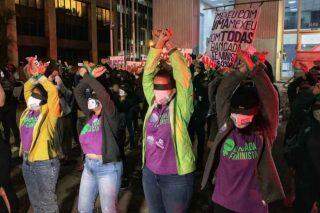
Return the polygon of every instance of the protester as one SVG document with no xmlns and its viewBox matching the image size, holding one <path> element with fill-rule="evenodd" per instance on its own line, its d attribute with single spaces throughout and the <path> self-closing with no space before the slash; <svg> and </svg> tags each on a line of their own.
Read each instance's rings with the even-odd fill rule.
<svg viewBox="0 0 320 213">
<path fill-rule="evenodd" d="M 80 134 L 80 141 L 82 149 L 86 157 L 80 185 L 78 207 L 78 212 L 93 212 L 95 201 L 99 193 L 102 212 L 117 212 L 117 202 L 118 194 L 121 182 L 122 166 L 120 150 L 118 144 L 118 130 L 119 120 L 117 110 L 107 91 L 96 79 L 105 73 L 106 69 L 103 67 L 94 67 L 93 64 L 86 63 L 79 69 L 79 73 L 83 78 L 74 91 L 75 97 L 81 110 L 89 119 Z M 87 98 L 85 93 L 88 86 L 93 92 L 90 98 Z"/>
<path fill-rule="evenodd" d="M 187 127 L 193 110 L 193 92 L 192 87 L 191 74 L 187 66 L 187 62 L 180 52 L 170 44 L 170 30 L 162 30 L 155 48 L 151 48 L 148 56 L 143 75 L 143 88 L 149 107 L 145 120 L 143 135 L 143 147 L 142 151 L 143 161 L 143 175 L 142 179 L 145 196 L 150 213 L 159 212 L 186 212 L 188 208 L 193 193 L 194 183 L 195 159 L 192 150 L 191 142 L 187 131 Z M 172 69 L 173 78 L 168 71 L 171 67 L 167 65 L 167 69 L 163 68 L 157 72 L 157 67 L 162 50 L 165 46 L 170 50 L 169 52 Z"/>
<path fill-rule="evenodd" d="M 37 61 L 37 57 L 28 57 L 28 63 L 25 68 L 32 76 L 24 85 L 24 95 L 27 107 L 21 116 L 20 121 L 21 142 L 20 153 L 23 157 L 22 171 L 31 205 L 35 212 L 59 212 L 57 198 L 55 191 L 60 167 L 58 158 L 59 150 L 59 145 L 54 142 L 55 134 L 60 134 L 55 129 L 60 113 L 60 109 L 58 93 L 56 88 L 43 74 L 47 64 Z"/>
<path fill-rule="evenodd" d="M 9 144 L 6 142 L 4 142 L 2 131 L 0 131 L 0 169 L 1 167 L 0 174 L 0 212 L 17 212 L 18 210 L 18 200 L 16 195 L 13 189 L 13 187 L 10 176 L 11 164 L 11 152 Z M 5 93 L 3 89 L 1 83 L 0 86 L 0 107 L 2 107 L 5 103 Z"/>
<path fill-rule="evenodd" d="M 0 81 L 2 85 L 6 95 L 6 99 L 5 104 L 4 106 L 0 108 L 0 119 L 2 122 L 4 130 L 4 135 L 5 141 L 9 143 L 10 145 L 10 139 L 11 131 L 12 131 L 14 138 L 15 142 L 14 143 L 14 147 L 13 151 L 15 151 L 19 150 L 20 142 L 19 127 L 18 129 L 16 118 L 18 103 L 17 99 L 14 95 L 14 89 L 17 85 L 18 84 L 14 76 L 15 72 L 15 68 L 13 64 L 8 64 L 4 69 L 0 70 Z"/>
<path fill-rule="evenodd" d="M 189 132 L 191 141 L 195 141 L 195 136 L 197 136 L 197 169 L 199 170 L 202 168 L 204 149 L 206 137 L 206 133 L 205 128 L 207 119 L 207 115 L 209 106 L 208 92 L 209 74 L 205 69 L 204 64 L 200 61 L 199 66 L 198 74 L 194 76 L 193 82 L 194 90 L 194 111 L 191 118 L 189 125 Z"/>
<path fill-rule="evenodd" d="M 320 194 L 320 186 L 318 182 L 320 175 L 319 160 L 320 152 L 319 142 L 320 134 L 320 82 L 315 86 L 301 92 L 297 95 L 295 102 L 293 105 L 292 116 L 299 120 L 301 124 L 294 141 L 291 141 L 291 148 L 290 152 L 293 157 L 290 165 L 295 169 L 295 199 L 294 206 L 295 212 L 310 212 L 316 203 L 319 202 Z"/>
<path fill-rule="evenodd" d="M 214 204 L 214 212 L 248 212 L 268 212 L 268 203 L 283 198 L 284 194 L 279 177 L 272 158 L 271 151 L 272 144 L 276 137 L 278 122 L 278 97 L 276 92 L 265 71 L 265 65 L 258 63 L 254 66 L 253 70 L 246 64 L 246 60 L 239 60 L 239 65 L 236 70 L 223 79 L 219 86 L 216 98 L 217 118 L 219 131 L 215 139 L 208 158 L 201 185 L 204 189 L 214 164 L 215 187 L 212 197 Z M 248 77 L 252 80 L 248 82 Z"/>
<path fill-rule="evenodd" d="M 63 159 L 65 163 L 69 160 L 71 153 L 72 145 L 73 131 L 69 130 L 75 125 L 72 125 L 72 110 L 74 103 L 74 97 L 72 91 L 67 88 L 61 78 L 58 67 L 53 65 L 47 68 L 46 73 L 52 73 L 47 78 L 57 87 L 59 94 L 59 98 L 61 109 L 61 115 L 57 123 L 56 129 L 61 134 L 56 134 L 55 140 L 57 140 L 57 143 L 61 144 L 64 157 Z"/>
</svg>

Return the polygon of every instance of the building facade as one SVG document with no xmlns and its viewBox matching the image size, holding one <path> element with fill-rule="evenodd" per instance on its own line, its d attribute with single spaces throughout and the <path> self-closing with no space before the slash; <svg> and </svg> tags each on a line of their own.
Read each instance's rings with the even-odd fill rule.
<svg viewBox="0 0 320 213">
<path fill-rule="evenodd" d="M 260 17 L 254 45 L 259 51 L 266 50 L 269 52 L 267 59 L 271 62 L 275 76 L 277 80 L 290 78 L 293 75 L 291 62 L 295 57 L 297 50 L 308 50 L 315 46 L 320 44 L 320 0 L 282 0 L 276 1 L 272 0 L 262 4 Z M 154 28 L 172 27 L 178 36 L 174 36 L 175 43 L 183 48 L 190 48 L 197 52 L 204 53 L 206 49 L 207 39 L 209 38 L 216 11 L 213 7 L 221 7 L 217 10 L 224 10 L 256 6 L 250 2 L 256 2 L 260 0 L 172 0 L 169 2 L 165 0 L 154 1 L 153 11 L 154 23 Z"/>
<path fill-rule="evenodd" d="M 70 61 L 89 60 L 96 62 L 101 58 L 112 55 L 136 53 L 133 55 L 138 58 L 142 54 L 146 54 L 148 43 L 151 37 L 152 25 L 152 16 L 147 14 L 152 14 L 152 2 L 148 0 L 5 0 L 5 7 L 10 10 L 14 11 L 15 16 L 10 22 L 7 28 L 11 43 L 8 48 L 8 55 L 11 62 L 17 65 L 19 61 L 28 56 L 37 54 L 37 56 Z M 130 21 L 134 18 L 134 24 Z"/>
</svg>

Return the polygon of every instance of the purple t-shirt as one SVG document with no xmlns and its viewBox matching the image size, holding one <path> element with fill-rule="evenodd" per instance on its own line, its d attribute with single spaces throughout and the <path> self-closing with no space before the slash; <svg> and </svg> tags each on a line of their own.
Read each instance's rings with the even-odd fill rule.
<svg viewBox="0 0 320 213">
<path fill-rule="evenodd" d="M 40 111 L 33 111 L 31 109 L 22 122 L 21 126 L 20 127 L 20 131 L 22 147 L 24 152 L 29 152 L 30 150 L 33 138 L 33 131 L 36 124 L 38 120 L 39 114 L 40 116 Z"/>
<path fill-rule="evenodd" d="M 146 125 L 146 165 L 153 173 L 161 175 L 177 174 L 177 167 L 176 163 L 174 147 L 172 138 L 170 121 L 169 110 L 168 106 L 164 106 L 162 107 L 156 107 L 153 111 Z"/>
<path fill-rule="evenodd" d="M 261 151 L 263 146 L 263 142 L 261 137 L 257 135 L 242 135 L 236 128 L 229 135 L 222 146 L 220 156 L 220 161 L 216 173 L 216 178 L 214 191 L 211 199 L 216 203 L 230 210 L 238 212 L 247 212 L 264 213 L 268 212 L 268 208 L 262 199 L 262 197 L 259 189 L 258 180 L 255 174 L 255 172 Z"/>
<path fill-rule="evenodd" d="M 91 118 L 83 128 L 80 134 L 79 138 L 81 145 L 84 154 L 91 154 L 102 155 L 102 133 L 101 122 L 101 118 L 94 114 Z"/>
</svg>

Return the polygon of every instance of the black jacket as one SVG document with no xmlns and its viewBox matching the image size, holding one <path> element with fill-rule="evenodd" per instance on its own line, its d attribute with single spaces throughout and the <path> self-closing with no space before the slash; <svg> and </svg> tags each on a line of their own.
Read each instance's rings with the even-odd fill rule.
<svg viewBox="0 0 320 213">
<path fill-rule="evenodd" d="M 87 74 L 86 74 L 74 90 L 74 94 L 77 102 L 80 108 L 85 115 L 90 118 L 92 114 L 90 110 L 88 109 L 87 104 L 87 99 L 85 95 L 85 91 L 89 86 L 97 95 L 98 100 L 101 102 L 102 106 L 102 113 L 101 111 L 103 129 L 102 130 L 103 138 L 102 149 L 102 153 L 103 163 L 115 162 L 121 160 L 118 143 L 117 142 L 117 138 L 119 138 L 119 116 L 116 108 L 114 103 L 111 99 L 109 94 L 106 90 L 101 83 L 99 83 L 96 79 L 91 77 Z"/>
</svg>

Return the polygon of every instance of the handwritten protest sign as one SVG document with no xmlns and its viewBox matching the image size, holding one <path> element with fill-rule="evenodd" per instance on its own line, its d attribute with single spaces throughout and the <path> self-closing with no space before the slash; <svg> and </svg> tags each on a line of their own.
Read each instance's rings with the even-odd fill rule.
<svg viewBox="0 0 320 213">
<path fill-rule="evenodd" d="M 241 49 L 242 46 L 249 45 L 253 42 L 257 28 L 260 11 L 260 7 L 257 8 L 237 9 L 229 11 L 225 11 L 217 12 L 213 25 L 210 37 L 210 43 L 209 48 L 206 54 L 214 60 L 219 66 L 224 67 L 228 67 L 232 66 L 235 61 L 238 50 Z"/>
<path fill-rule="evenodd" d="M 118 66 L 121 66 L 125 64 L 125 57 L 123 56 L 112 56 L 109 58 L 110 62 L 110 67 L 114 68 Z"/>
</svg>

